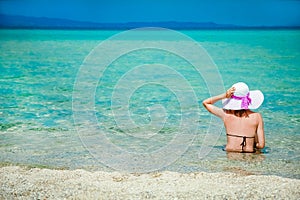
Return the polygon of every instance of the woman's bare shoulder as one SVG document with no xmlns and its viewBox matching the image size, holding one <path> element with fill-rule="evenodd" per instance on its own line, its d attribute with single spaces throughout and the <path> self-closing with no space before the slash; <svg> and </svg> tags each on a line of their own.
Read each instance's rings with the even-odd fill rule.
<svg viewBox="0 0 300 200">
<path fill-rule="evenodd" d="M 251 118 L 255 118 L 259 120 L 260 119 L 262 119 L 262 117 L 260 113 L 259 112 L 255 112 L 250 110 L 248 112 L 248 116 L 253 117 Z"/>
</svg>

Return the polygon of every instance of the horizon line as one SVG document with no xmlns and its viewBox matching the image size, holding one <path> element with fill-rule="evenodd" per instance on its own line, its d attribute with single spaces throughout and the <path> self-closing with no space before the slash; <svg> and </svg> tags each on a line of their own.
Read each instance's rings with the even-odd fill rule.
<svg viewBox="0 0 300 200">
<path fill-rule="evenodd" d="M 147 25 L 156 24 L 167 24 L 171 25 L 171 23 L 180 25 L 186 25 L 190 24 L 190 27 L 182 27 L 183 30 L 184 29 L 234 29 L 238 28 L 245 29 L 258 29 L 256 28 L 263 29 L 270 29 L 274 28 L 276 29 L 281 28 L 296 29 L 300 28 L 300 25 L 248 25 L 226 24 L 221 24 L 211 21 L 202 22 L 194 21 L 179 21 L 173 20 L 151 21 L 139 21 L 117 22 L 102 22 L 84 21 L 64 18 L 40 17 L 33 16 L 15 15 L 6 14 L 0 13 L 0 20 L 1 16 L 8 17 L 28 18 L 37 19 L 53 20 L 60 21 L 77 23 L 81 23 L 81 26 L 85 24 L 85 27 L 79 27 L 79 24 L 75 25 L 73 24 L 63 26 L 58 24 L 54 25 L 41 24 L 37 25 L 30 25 L 26 24 L 16 25 L 4 25 L 5 21 L 0 21 L 0 29 L 7 28 L 18 28 L 27 27 L 31 29 L 34 28 L 40 28 L 44 29 L 51 28 L 63 28 L 70 29 L 74 28 L 85 29 L 105 29 L 109 27 L 93 27 L 92 25 L 122 25 L 125 27 L 118 27 L 122 29 L 134 28 L 131 26 L 138 24 L 149 24 Z M 201 27 L 201 25 L 212 25 L 212 27 Z M 117 27 L 110 27 L 113 28 L 119 28 Z M 130 27 L 126 27 L 127 24 Z M 136 26 L 140 28 L 140 25 Z M 180 29 L 181 27 L 176 27 Z"/>
</svg>

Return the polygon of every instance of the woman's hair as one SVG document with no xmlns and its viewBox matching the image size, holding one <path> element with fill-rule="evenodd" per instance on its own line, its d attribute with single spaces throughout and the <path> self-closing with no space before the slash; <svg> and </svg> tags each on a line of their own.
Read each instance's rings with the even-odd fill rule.
<svg viewBox="0 0 300 200">
<path fill-rule="evenodd" d="M 233 110 L 233 114 L 238 117 L 244 117 L 242 116 L 248 117 L 247 110 L 245 109 L 241 109 L 243 110 Z"/>
<path fill-rule="evenodd" d="M 241 109 L 243 110 L 226 110 L 227 113 L 229 113 L 233 114 L 238 117 L 248 117 L 248 114 L 246 109 Z"/>
</svg>

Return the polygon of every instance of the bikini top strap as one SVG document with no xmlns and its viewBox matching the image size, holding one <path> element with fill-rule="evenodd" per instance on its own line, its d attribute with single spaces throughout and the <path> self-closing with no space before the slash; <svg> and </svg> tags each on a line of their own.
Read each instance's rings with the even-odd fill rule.
<svg viewBox="0 0 300 200">
<path fill-rule="evenodd" d="M 242 148 L 242 154 L 244 152 L 244 148 L 246 145 L 246 139 L 249 138 L 254 138 L 256 137 L 252 137 L 242 136 L 238 135 L 226 134 L 227 136 L 238 137 L 243 138 L 243 140 L 241 144 L 240 145 Z"/>
<path fill-rule="evenodd" d="M 245 136 L 235 135 L 229 134 L 225 134 L 228 136 L 236 137 L 245 138 L 255 138 L 255 136 L 251 137 Z"/>
</svg>

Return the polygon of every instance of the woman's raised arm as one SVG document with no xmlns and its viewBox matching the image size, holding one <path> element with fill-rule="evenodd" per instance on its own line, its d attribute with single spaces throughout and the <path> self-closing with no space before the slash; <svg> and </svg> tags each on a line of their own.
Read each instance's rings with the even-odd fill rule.
<svg viewBox="0 0 300 200">
<path fill-rule="evenodd" d="M 220 100 L 224 99 L 225 98 L 230 98 L 233 94 L 235 90 L 235 88 L 231 87 L 233 88 L 228 89 L 225 93 L 212 97 L 205 99 L 202 103 L 205 108 L 211 113 L 221 118 L 222 119 L 224 118 L 225 114 L 222 108 L 220 108 L 214 105 L 213 104 Z"/>
</svg>

